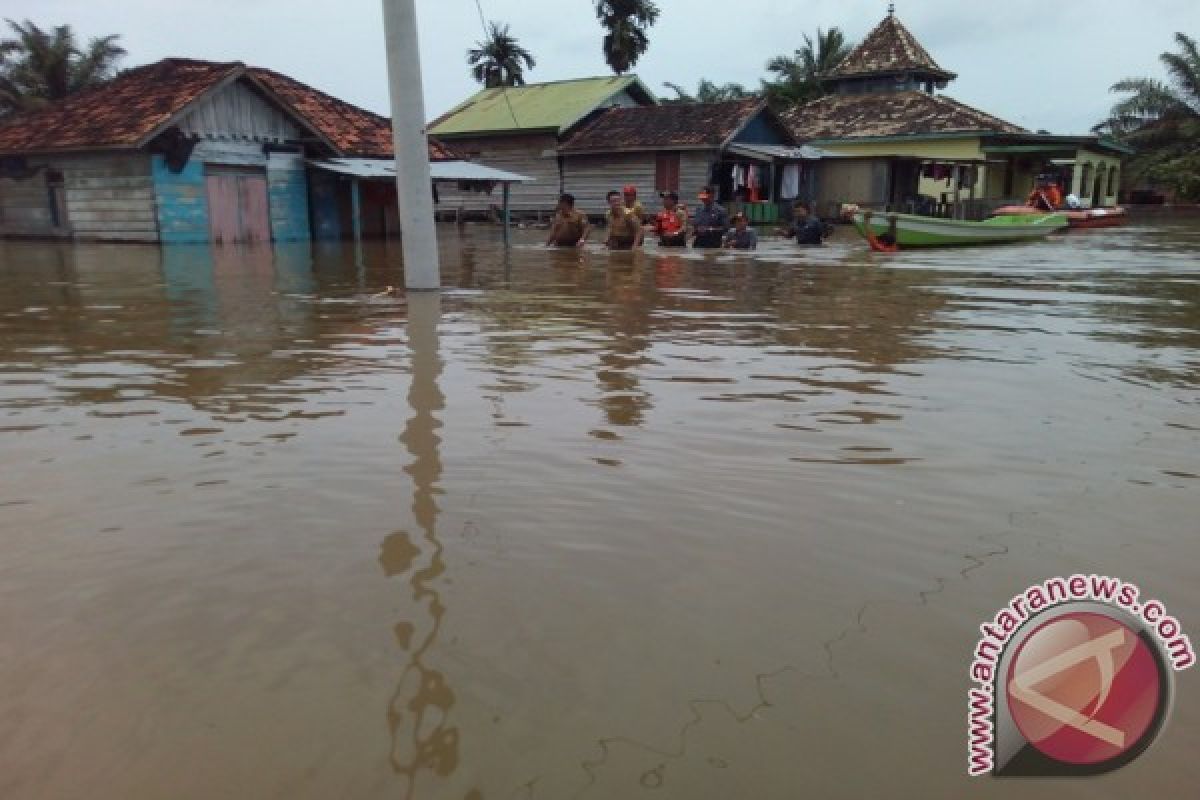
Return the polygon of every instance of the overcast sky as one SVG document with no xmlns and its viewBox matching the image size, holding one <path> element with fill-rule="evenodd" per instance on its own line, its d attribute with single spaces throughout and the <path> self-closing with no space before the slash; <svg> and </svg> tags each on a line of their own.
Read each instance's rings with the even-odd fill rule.
<svg viewBox="0 0 1200 800">
<path fill-rule="evenodd" d="M 1024 0 L 982 3 L 977 0 L 898 0 L 896 14 L 942 67 L 959 74 L 944 93 L 1025 127 L 1061 133 L 1086 132 L 1111 106 L 1110 84 L 1127 76 L 1165 77 L 1156 55 L 1171 48 L 1176 30 L 1200 38 L 1200 0 L 1091 0 L 1087 2 Z M 1 15 L 46 26 L 67 23 L 85 37 L 118 32 L 129 54 L 124 64 L 130 66 L 172 56 L 241 61 L 274 69 L 371 110 L 389 113 L 379 0 L 204 0 L 3 0 Z M 650 49 L 634 70 L 654 92 L 664 92 L 664 80 L 693 88 L 700 78 L 757 86 L 769 56 L 790 53 L 819 28 L 839 27 L 856 43 L 886 15 L 887 3 L 873 0 L 657 0 L 662 13 L 650 33 Z M 532 82 L 608 74 L 600 49 L 602 33 L 589 0 L 480 0 L 485 18 L 505 22 L 538 62 L 527 78 Z M 432 118 L 477 90 L 465 62 L 465 51 L 483 36 L 475 0 L 417 0 L 427 118 Z"/>
</svg>

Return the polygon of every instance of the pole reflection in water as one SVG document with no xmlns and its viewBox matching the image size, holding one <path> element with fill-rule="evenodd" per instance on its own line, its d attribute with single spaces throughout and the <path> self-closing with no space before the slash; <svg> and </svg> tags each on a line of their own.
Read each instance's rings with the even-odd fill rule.
<svg viewBox="0 0 1200 800">
<path fill-rule="evenodd" d="M 405 469 L 413 483 L 412 513 L 420 533 L 415 537 L 401 530 L 386 537 L 381 546 L 380 563 L 387 577 L 404 578 L 411 588 L 412 613 L 395 625 L 396 640 L 408 657 L 386 713 L 392 741 L 391 764 L 404 783 L 404 798 L 418 797 L 417 786 L 421 773 L 428 771 L 442 779 L 452 775 L 459 763 L 459 731 L 449 718 L 456 699 L 442 672 L 425 662 L 436 642 L 445 612 L 437 583 L 445 571 L 442 546 L 437 535 L 437 494 L 442 471 L 438 413 L 445 405 L 438 381 L 442 368 L 437 331 L 440 315 L 440 296 L 436 293 L 417 292 L 408 294 L 408 335 L 411 363 L 410 386 L 407 399 L 412 412 L 400 437 L 412 459 Z M 474 790 L 465 797 L 475 800 L 481 796 Z"/>
</svg>

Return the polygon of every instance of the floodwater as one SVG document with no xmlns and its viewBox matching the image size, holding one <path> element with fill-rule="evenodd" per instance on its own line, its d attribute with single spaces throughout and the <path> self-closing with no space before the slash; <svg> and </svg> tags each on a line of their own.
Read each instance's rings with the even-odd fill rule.
<svg viewBox="0 0 1200 800">
<path fill-rule="evenodd" d="M 491 228 L 441 229 L 444 293 L 403 298 L 378 293 L 402 282 L 398 246 L 281 246 L 265 251 L 0 243 L 0 798 L 582 798 L 1167 797 L 1194 793 L 1200 736 L 1200 684 L 1193 669 L 1177 676 L 1175 706 L 1161 739 L 1135 763 L 1101 778 L 1070 781 L 967 779 L 965 718 L 969 663 L 980 625 L 1026 586 L 1058 574 L 1098 572 L 1137 582 L 1200 638 L 1200 224 L 1172 222 L 1058 236 L 1042 244 L 877 256 L 846 236 L 816 252 L 773 241 L 756 254 L 553 252 L 535 246 L 542 232 L 521 231 L 507 254 Z"/>
</svg>

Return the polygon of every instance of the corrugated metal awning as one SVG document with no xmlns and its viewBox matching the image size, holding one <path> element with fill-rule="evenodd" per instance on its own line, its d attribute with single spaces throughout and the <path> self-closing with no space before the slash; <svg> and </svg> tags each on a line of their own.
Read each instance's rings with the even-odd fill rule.
<svg viewBox="0 0 1200 800">
<path fill-rule="evenodd" d="M 785 159 L 794 160 L 817 160 L 836 156 L 832 152 L 811 146 L 796 146 L 761 144 L 733 143 L 726 148 L 729 152 L 763 160 Z"/>
<path fill-rule="evenodd" d="M 533 178 L 465 161 L 437 161 L 429 163 L 432 181 L 465 181 L 499 183 L 516 183 L 533 182 Z M 396 174 L 394 161 L 390 159 L 346 158 L 308 160 L 309 164 L 319 169 L 365 179 L 394 179 Z"/>
</svg>

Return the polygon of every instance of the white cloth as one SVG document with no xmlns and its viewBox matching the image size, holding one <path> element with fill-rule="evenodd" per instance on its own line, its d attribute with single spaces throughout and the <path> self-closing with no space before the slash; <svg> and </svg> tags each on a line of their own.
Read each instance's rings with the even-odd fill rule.
<svg viewBox="0 0 1200 800">
<path fill-rule="evenodd" d="M 759 167 L 752 165 L 748 167 L 746 184 L 748 188 L 755 189 L 760 188 Z"/>
<path fill-rule="evenodd" d="M 1069 209 L 1080 209 L 1082 206 L 1080 199 L 1075 193 L 1069 193 L 1066 198 L 1066 204 Z"/>
<path fill-rule="evenodd" d="M 732 168 L 731 176 L 732 180 L 732 189 L 736 192 L 737 189 L 744 185 L 742 178 L 740 166 L 735 164 Z"/>
<path fill-rule="evenodd" d="M 781 190 L 780 195 L 781 199 L 788 200 L 794 199 L 799 196 L 800 180 L 800 166 L 794 163 L 785 165 L 782 172 L 781 181 Z"/>
</svg>

